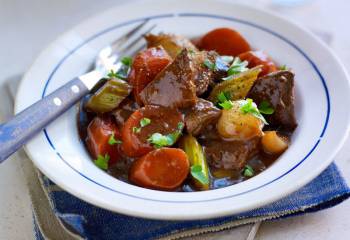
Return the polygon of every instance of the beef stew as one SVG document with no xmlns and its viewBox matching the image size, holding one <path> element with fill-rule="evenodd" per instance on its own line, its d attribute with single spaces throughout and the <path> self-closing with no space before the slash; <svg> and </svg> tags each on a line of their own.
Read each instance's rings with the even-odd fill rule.
<svg viewBox="0 0 350 240">
<path fill-rule="evenodd" d="M 289 69 L 280 67 L 267 54 L 253 49 L 246 39 L 234 29 L 222 28 L 211 31 L 193 42 L 188 38 L 172 34 L 146 35 L 147 48 L 137 53 L 133 58 L 127 57 L 122 59 L 123 67 L 123 74 L 111 71 L 104 84 L 81 101 L 79 110 L 78 123 L 80 137 L 96 166 L 118 179 L 141 187 L 165 191 L 200 191 L 220 188 L 232 185 L 253 177 L 266 169 L 291 145 L 291 136 L 297 125 L 294 109 L 294 73 Z M 105 91 L 112 87 L 114 91 Z"/>
</svg>

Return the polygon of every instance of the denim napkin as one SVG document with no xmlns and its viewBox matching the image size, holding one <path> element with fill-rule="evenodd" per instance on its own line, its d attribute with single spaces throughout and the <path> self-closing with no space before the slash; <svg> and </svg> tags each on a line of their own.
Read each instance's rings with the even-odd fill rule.
<svg viewBox="0 0 350 240">
<path fill-rule="evenodd" d="M 42 185 L 47 192 L 55 214 L 68 231 L 82 239 L 126 239 L 130 240 L 137 239 L 147 239 L 164 238 L 171 239 L 183 236 L 189 236 L 210 231 L 217 231 L 244 224 L 265 220 L 269 220 L 283 218 L 313 212 L 334 206 L 342 202 L 350 196 L 350 190 L 338 169 L 333 162 L 328 168 L 315 179 L 307 185 L 296 192 L 278 201 L 264 207 L 231 216 L 207 220 L 185 221 L 168 221 L 150 220 L 117 214 L 94 206 L 83 201 L 60 189 L 52 182 L 43 175 L 40 176 Z M 36 222 L 35 227 L 35 231 L 37 239 L 44 239 Z"/>
</svg>

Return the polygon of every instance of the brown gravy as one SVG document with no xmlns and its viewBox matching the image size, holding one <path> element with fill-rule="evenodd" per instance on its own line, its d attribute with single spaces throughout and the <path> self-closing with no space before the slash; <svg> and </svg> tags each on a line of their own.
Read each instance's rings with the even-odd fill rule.
<svg viewBox="0 0 350 240">
<path fill-rule="evenodd" d="M 241 171 L 227 170 L 215 169 L 211 167 L 210 170 L 210 189 L 216 189 L 236 184 L 248 179 L 247 177 L 244 177 Z M 129 169 L 134 160 L 133 158 L 122 156 L 120 160 L 113 166 L 108 169 L 107 173 L 120 180 L 124 182 L 129 183 L 128 176 Z M 273 156 L 264 154 L 261 151 L 249 159 L 247 163 L 253 168 L 256 175 L 263 171 L 272 164 L 274 163 L 279 156 Z M 88 96 L 82 100 L 79 108 L 79 112 L 77 118 L 79 135 L 82 142 L 85 146 L 86 131 L 89 124 L 95 115 L 91 113 L 85 111 L 82 107 L 84 103 L 88 98 Z M 198 190 L 193 183 L 189 177 L 180 188 L 176 189 L 176 191 L 190 192 Z M 125 112 L 120 114 L 126 115 L 129 113 Z M 209 136 L 214 134 L 209 132 L 207 135 Z M 201 137 L 205 138 L 206 136 Z"/>
</svg>

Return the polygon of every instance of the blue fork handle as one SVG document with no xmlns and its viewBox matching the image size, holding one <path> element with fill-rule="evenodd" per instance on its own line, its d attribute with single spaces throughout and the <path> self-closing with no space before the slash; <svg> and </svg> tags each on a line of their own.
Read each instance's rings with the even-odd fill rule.
<svg viewBox="0 0 350 240">
<path fill-rule="evenodd" d="M 2 125 L 0 125 L 0 163 L 7 159 L 12 154 L 20 148 L 29 140 L 60 115 L 71 107 L 90 91 L 79 78 L 75 78 L 49 95 L 27 108 Z"/>
</svg>

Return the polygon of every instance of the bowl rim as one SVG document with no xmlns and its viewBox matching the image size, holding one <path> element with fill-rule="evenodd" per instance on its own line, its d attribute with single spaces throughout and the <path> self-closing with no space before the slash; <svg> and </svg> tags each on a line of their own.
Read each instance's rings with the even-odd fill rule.
<svg viewBox="0 0 350 240">
<path fill-rule="evenodd" d="M 203 17 L 223 19 L 231 21 L 238 22 L 252 26 L 268 32 L 273 35 L 281 39 L 289 44 L 305 57 L 312 66 L 317 73 L 321 81 L 325 91 L 327 98 L 327 113 L 324 125 L 322 131 L 320 135 L 320 139 L 322 138 L 327 128 L 330 114 L 330 101 L 329 97 L 328 88 L 323 76 L 320 71 L 316 65 L 310 58 L 307 54 L 291 41 L 279 34 L 267 28 L 251 22 L 230 17 L 223 16 L 219 15 L 210 14 L 194 13 L 178 13 L 176 17 Z M 116 29 L 120 27 L 134 23 L 138 23 L 143 21 L 147 19 L 153 20 L 159 18 L 171 18 L 174 16 L 172 14 L 149 16 L 137 19 L 133 19 L 122 23 L 118 23 L 115 27 L 104 29 L 98 32 L 91 38 L 85 40 L 80 44 L 73 49 L 58 62 L 54 69 L 51 73 L 49 77 L 46 81 L 45 86 L 42 93 L 42 98 L 46 96 L 47 89 L 54 74 L 70 55 L 70 54 L 74 52 L 90 41 L 108 32 Z M 220 200 L 225 198 L 229 198 L 241 195 L 261 188 L 268 185 L 282 177 L 292 171 L 304 161 L 308 158 L 317 147 L 321 140 L 318 140 L 313 147 L 309 151 L 303 159 L 298 162 L 295 166 L 288 171 L 282 174 L 278 177 L 269 182 L 259 186 L 253 189 L 248 190 L 237 193 L 233 195 L 222 197 L 218 197 L 213 199 L 193 201 L 194 202 L 200 202 Z M 83 177 L 89 180 L 94 182 L 102 187 L 114 192 L 117 192 L 121 194 L 126 194 L 122 191 L 117 191 L 97 182 L 79 171 L 72 166 L 63 158 L 61 154 L 57 151 L 58 156 L 63 161 L 72 169 L 78 173 Z M 150 198 L 144 198 L 139 196 L 127 194 L 128 195 L 131 197 L 140 198 L 144 200 L 156 201 L 163 202 L 172 202 L 176 203 L 181 202 L 193 202 L 191 201 L 183 201 L 161 200 L 157 200 Z M 43 130 L 48 142 L 53 149 L 56 149 L 55 145 L 46 129 Z"/>
</svg>

